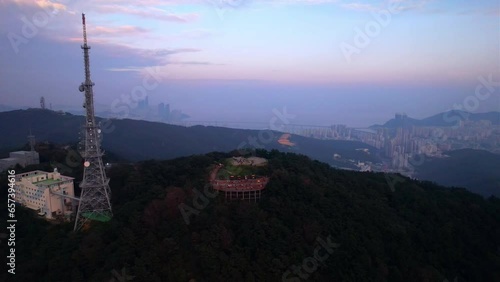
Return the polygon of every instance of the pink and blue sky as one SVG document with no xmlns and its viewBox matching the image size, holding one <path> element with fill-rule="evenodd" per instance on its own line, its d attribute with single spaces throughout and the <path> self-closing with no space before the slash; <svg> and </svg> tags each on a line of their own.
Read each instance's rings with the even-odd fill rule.
<svg viewBox="0 0 500 282">
<path fill-rule="evenodd" d="M 308 0 L 212 0 L 130 1 L 106 0 L 72 1 L 0 0 L 0 104 L 37 107 L 41 95 L 55 107 L 62 106 L 80 107 L 84 98 L 77 89 L 83 78 L 83 69 L 81 12 L 86 14 L 91 55 L 91 68 L 96 102 L 100 108 L 112 108 L 113 103 L 122 103 L 135 87 L 140 86 L 152 67 L 159 84 L 146 92 L 151 105 L 164 102 L 189 114 L 193 120 L 267 121 L 272 115 L 273 109 L 286 109 L 297 118 L 293 122 L 320 125 L 338 123 L 361 126 L 384 122 L 396 112 L 406 112 L 409 116 L 420 118 L 453 108 L 474 95 L 481 76 L 500 81 L 500 3 L 496 0 L 473 1 L 455 0 L 382 0 L 378 1 Z M 500 110 L 500 91 L 498 87 L 473 110 L 477 112 Z M 359 45 L 358 30 L 372 31 L 368 42 Z M 382 25 L 376 23 L 376 17 L 390 8 L 390 18 Z M 356 50 L 347 60 L 344 46 L 350 46 Z"/>
</svg>

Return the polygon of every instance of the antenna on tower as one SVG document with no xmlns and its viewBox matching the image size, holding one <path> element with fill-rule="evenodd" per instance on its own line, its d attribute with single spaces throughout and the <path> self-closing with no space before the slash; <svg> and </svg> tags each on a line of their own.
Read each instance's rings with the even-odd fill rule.
<svg viewBox="0 0 500 282">
<path fill-rule="evenodd" d="M 33 152 L 36 150 L 34 149 L 35 143 L 35 137 L 36 136 L 32 135 L 31 128 L 28 136 L 28 138 L 31 152 Z"/>
<path fill-rule="evenodd" d="M 84 46 L 88 45 L 87 44 L 86 28 L 85 18 L 85 14 L 83 13 L 82 12 L 82 16 L 83 32 Z"/>
<path fill-rule="evenodd" d="M 32 164 L 37 164 L 39 163 L 39 159 L 36 157 L 35 144 L 35 137 L 33 134 L 32 136 L 31 127 L 29 133 L 28 137 L 30 148 L 30 155 L 31 159 L 29 162 Z"/>
<path fill-rule="evenodd" d="M 83 44 L 81 47 L 84 51 L 84 62 L 85 80 L 79 87 L 79 92 L 84 92 L 85 98 L 84 106 L 86 113 L 86 117 L 82 132 L 84 139 L 81 143 L 83 148 L 81 153 L 84 160 L 84 170 L 83 179 L 80 184 L 81 190 L 81 194 L 74 229 L 76 231 L 82 228 L 89 220 L 102 221 L 109 221 L 112 217 L 112 212 L 110 199 L 111 195 L 109 184 L 109 180 L 106 175 L 102 159 L 103 152 L 100 147 L 101 143 L 100 133 L 101 131 L 96 123 L 94 112 L 93 93 L 93 88 L 94 84 L 91 80 L 90 73 L 90 65 L 89 52 L 90 46 L 87 45 L 85 14 L 82 14 L 83 34 Z"/>
<path fill-rule="evenodd" d="M 42 96 L 40 99 L 40 105 L 42 110 L 45 110 L 46 109 L 45 104 L 45 98 Z"/>
</svg>

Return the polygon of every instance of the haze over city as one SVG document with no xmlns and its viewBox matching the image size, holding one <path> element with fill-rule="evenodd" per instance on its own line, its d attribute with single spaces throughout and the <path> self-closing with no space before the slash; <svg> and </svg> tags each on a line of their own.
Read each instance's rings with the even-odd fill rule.
<svg viewBox="0 0 500 282">
<path fill-rule="evenodd" d="M 81 107 L 83 97 L 77 89 L 84 77 L 81 49 L 81 12 L 87 13 L 88 31 L 96 106 L 112 112 L 135 107 L 136 103 L 127 101 L 135 87 L 142 86 L 146 78 L 151 86 L 146 91 L 150 104 L 165 103 L 188 114 L 190 120 L 209 121 L 268 122 L 273 115 L 273 109 L 281 110 L 286 107 L 288 113 L 294 116 L 293 123 L 323 125 L 340 123 L 360 127 L 385 122 L 397 112 L 404 112 L 413 118 L 422 118 L 460 106 L 467 111 L 466 103 L 481 83 L 480 76 L 498 87 L 499 75 L 499 6 L 497 1 L 325 1 L 154 1 L 60 1 L 5 0 L 0 2 L 0 15 L 2 19 L 0 45 L 2 94 L 0 104 L 18 107 L 38 107 L 41 95 L 56 108 Z M 475 105 L 467 105 L 474 112 L 500 111 L 500 96 L 497 90 Z"/>
</svg>

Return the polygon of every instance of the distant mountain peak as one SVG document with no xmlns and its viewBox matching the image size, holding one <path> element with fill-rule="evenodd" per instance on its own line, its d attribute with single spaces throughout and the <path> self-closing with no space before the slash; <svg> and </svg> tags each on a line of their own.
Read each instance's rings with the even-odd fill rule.
<svg viewBox="0 0 500 282">
<path fill-rule="evenodd" d="M 411 118 L 403 114 L 396 114 L 394 118 L 388 121 L 382 125 L 378 125 L 378 124 L 370 126 L 370 128 L 378 128 L 382 127 L 389 128 L 401 127 L 418 126 L 438 126 L 445 127 L 450 126 L 455 126 L 459 125 L 461 121 L 477 121 L 484 120 L 492 122 L 492 124 L 499 125 L 500 123 L 500 112 L 495 112 L 473 113 L 455 109 L 437 114 L 423 119 L 417 119 Z"/>
</svg>

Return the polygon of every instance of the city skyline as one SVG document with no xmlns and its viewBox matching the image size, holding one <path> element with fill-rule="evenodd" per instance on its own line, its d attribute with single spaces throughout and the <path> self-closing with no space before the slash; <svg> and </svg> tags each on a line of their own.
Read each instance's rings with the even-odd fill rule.
<svg viewBox="0 0 500 282">
<path fill-rule="evenodd" d="M 55 104 L 81 105 L 81 99 L 76 88 L 83 76 L 80 48 L 79 16 L 81 12 L 86 12 L 89 29 L 89 44 L 93 47 L 91 63 L 95 83 L 96 103 L 106 105 L 112 110 L 133 109 L 137 104 L 126 99 L 146 78 L 150 86 L 145 92 L 153 105 L 167 100 L 172 107 L 182 109 L 195 120 L 268 120 L 273 110 L 285 108 L 296 117 L 295 123 L 367 125 L 386 121 L 396 112 L 405 112 L 414 118 L 422 118 L 466 104 L 468 97 L 473 96 L 482 78 L 495 87 L 488 97 L 479 101 L 473 112 L 498 111 L 500 107 L 498 88 L 499 67 L 498 1 L 475 3 L 440 1 L 378 1 L 374 2 L 316 1 L 148 1 L 138 6 L 129 1 L 113 1 L 106 4 L 96 1 L 17 1 L 2 1 L 2 18 L 7 24 L 1 27 L 0 49 L 4 68 L 0 69 L 3 88 L 0 104 L 37 107 L 40 95 Z M 367 44 L 358 44 L 364 36 L 368 38 Z M 34 27 L 30 33 L 30 22 Z"/>
</svg>

